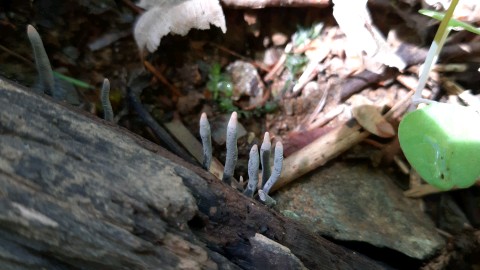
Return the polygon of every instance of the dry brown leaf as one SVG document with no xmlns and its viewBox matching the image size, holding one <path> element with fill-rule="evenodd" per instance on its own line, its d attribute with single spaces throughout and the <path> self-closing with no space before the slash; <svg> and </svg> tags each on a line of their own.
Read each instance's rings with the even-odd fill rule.
<svg viewBox="0 0 480 270">
<path fill-rule="evenodd" d="M 367 0 L 357 0 L 353 1 L 349 0 L 333 0 L 334 5 L 333 14 L 339 26 L 346 36 L 350 43 L 350 47 L 354 47 L 357 51 L 363 51 L 376 62 L 384 64 L 391 67 L 395 67 L 400 70 L 404 69 L 406 65 L 404 61 L 394 52 L 381 33 L 373 24 L 366 5 Z"/>
<path fill-rule="evenodd" d="M 221 28 L 224 33 L 226 32 L 226 25 L 224 15 L 219 0 L 181 0 L 177 1 L 171 0 L 141 0 L 137 5 L 148 10 L 141 15 L 136 24 L 134 30 L 134 36 L 138 46 L 141 51 L 147 49 L 151 52 L 155 51 L 158 47 L 163 36 L 172 33 L 182 35 L 186 35 L 192 27 L 203 30 L 209 29 L 211 24 Z"/>
<path fill-rule="evenodd" d="M 354 117 L 361 126 L 371 133 L 384 138 L 389 138 L 395 136 L 395 131 L 392 125 L 382 116 L 378 107 L 373 105 L 359 105 L 361 106 L 356 106 L 352 108 L 352 113 Z"/>
</svg>

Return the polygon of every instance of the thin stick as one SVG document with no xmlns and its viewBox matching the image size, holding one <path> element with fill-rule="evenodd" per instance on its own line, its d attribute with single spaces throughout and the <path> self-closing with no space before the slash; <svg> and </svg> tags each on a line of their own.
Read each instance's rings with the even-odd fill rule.
<svg viewBox="0 0 480 270">
<path fill-rule="evenodd" d="M 211 42 L 209 43 L 216 47 L 220 50 L 239 58 L 245 61 L 250 63 L 256 67 L 266 72 L 267 72 L 271 69 L 268 68 L 262 63 L 257 62 L 234 51 L 229 49 L 226 47 L 216 43 Z"/>
<path fill-rule="evenodd" d="M 166 86 L 174 97 L 177 98 L 181 96 L 180 90 L 173 85 L 156 69 L 152 64 L 147 61 L 144 61 L 144 66 L 159 80 Z"/>
<path fill-rule="evenodd" d="M 2 45 L 0 45 L 0 49 L 4 50 L 4 51 L 13 56 L 22 61 L 26 64 L 30 65 L 34 64 L 30 60 L 17 53 Z"/>
</svg>

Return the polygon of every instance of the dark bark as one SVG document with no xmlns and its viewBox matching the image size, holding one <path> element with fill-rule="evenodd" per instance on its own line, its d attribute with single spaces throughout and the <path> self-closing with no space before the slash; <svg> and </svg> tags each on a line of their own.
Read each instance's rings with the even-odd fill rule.
<svg viewBox="0 0 480 270">
<path fill-rule="evenodd" d="M 0 264 L 4 269 L 218 269 L 257 268 L 271 266 L 293 257 L 291 268 L 299 268 L 297 257 L 304 266 L 313 269 L 381 269 L 380 264 L 310 233 L 305 228 L 229 187 L 199 167 L 193 166 L 161 148 L 125 130 L 79 110 L 61 104 L 0 79 L 0 222 Z M 260 240 L 252 240 L 257 232 L 290 249 L 292 255 L 277 255 L 258 248 Z"/>
</svg>

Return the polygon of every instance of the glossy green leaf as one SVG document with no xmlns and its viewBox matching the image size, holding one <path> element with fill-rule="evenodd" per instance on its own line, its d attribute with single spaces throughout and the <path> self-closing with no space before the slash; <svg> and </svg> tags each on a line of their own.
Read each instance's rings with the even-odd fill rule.
<svg viewBox="0 0 480 270">
<path fill-rule="evenodd" d="M 480 177 L 480 115 L 472 108 L 442 103 L 434 103 L 406 114 L 400 124 L 398 134 L 401 147 L 407 159 L 425 181 L 442 190 L 448 190 L 454 187 L 465 188 L 474 184 Z"/>
<path fill-rule="evenodd" d="M 448 27 L 453 27 L 451 28 L 459 27 L 465 30 L 469 31 L 478 35 L 480 35 L 480 29 L 477 28 L 472 25 L 469 24 L 455 19 L 450 19 L 448 23 Z M 420 9 L 419 12 L 420 14 L 442 21 L 445 15 L 445 14 L 440 12 L 429 10 L 424 9 Z"/>
</svg>

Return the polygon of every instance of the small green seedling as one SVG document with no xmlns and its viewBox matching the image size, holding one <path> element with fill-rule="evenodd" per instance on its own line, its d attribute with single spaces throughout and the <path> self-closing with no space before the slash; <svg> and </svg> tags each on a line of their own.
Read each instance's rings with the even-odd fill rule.
<svg viewBox="0 0 480 270">
<path fill-rule="evenodd" d="M 229 112 L 237 111 L 239 110 L 233 103 L 231 98 L 233 94 L 233 84 L 230 77 L 224 73 L 221 72 L 221 67 L 218 63 L 212 64 L 209 74 L 209 80 L 207 84 L 207 88 L 211 91 L 213 99 L 216 101 L 222 111 Z"/>
<path fill-rule="evenodd" d="M 468 107 L 422 100 L 421 94 L 432 66 L 436 61 L 450 30 L 457 26 L 478 34 L 478 29 L 471 27 L 465 27 L 466 24 L 450 19 L 459 0 L 453 0 L 445 15 L 428 11 L 420 12 L 437 19 L 441 19 L 441 23 L 428 53 L 413 100 L 414 103 L 425 102 L 430 104 L 422 108 L 411 112 L 405 115 L 400 124 L 398 132 L 401 147 L 407 159 L 425 181 L 442 190 L 448 190 L 455 187 L 460 188 L 465 188 L 474 184 L 480 177 L 480 116 L 476 110 Z"/>
</svg>

